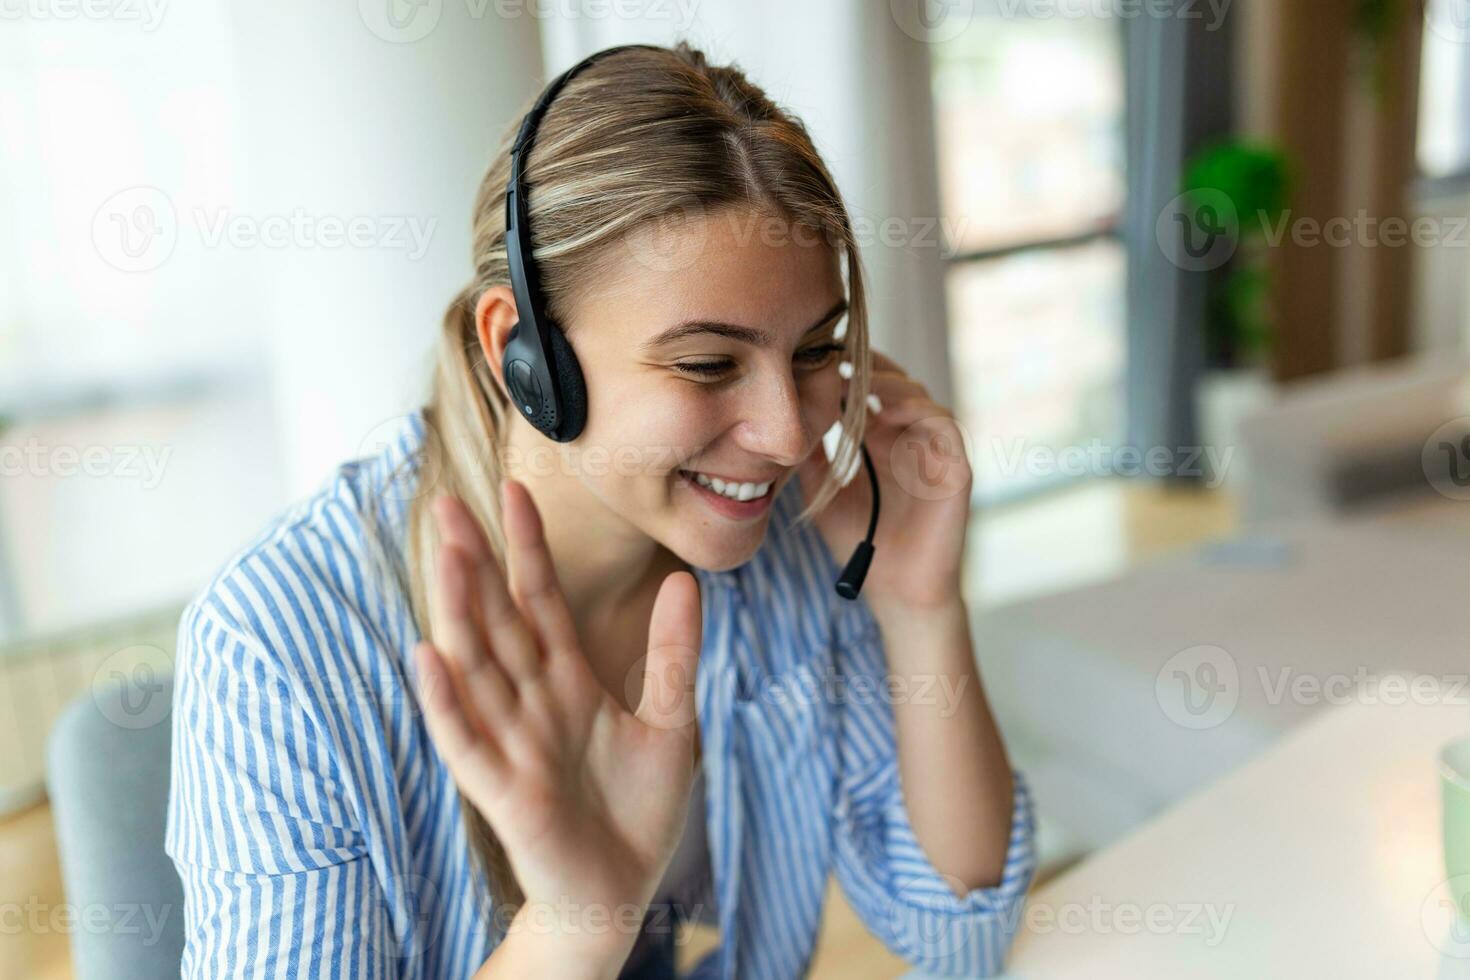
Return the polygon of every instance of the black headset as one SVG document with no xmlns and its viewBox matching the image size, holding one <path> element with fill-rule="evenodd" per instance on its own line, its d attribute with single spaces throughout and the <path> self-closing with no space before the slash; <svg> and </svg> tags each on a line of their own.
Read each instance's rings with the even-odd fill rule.
<svg viewBox="0 0 1470 980">
<path fill-rule="evenodd" d="M 506 197 L 506 238 L 509 269 L 519 320 L 512 328 L 502 358 L 503 376 L 511 398 L 522 415 L 538 430 L 557 442 L 570 442 L 582 432 L 587 416 L 587 396 L 584 378 L 574 352 L 563 331 L 547 316 L 539 272 L 533 257 L 524 166 L 538 126 L 556 95 L 571 78 L 603 56 L 629 49 L 666 50 L 646 43 L 608 47 L 582 60 L 551 81 L 523 120 L 511 150 L 510 173 Z M 880 503 L 879 486 L 873 462 L 864 445 L 861 450 L 868 473 L 873 499 L 866 537 L 858 545 L 836 583 L 836 592 L 845 599 L 856 599 L 871 562 Z"/>
</svg>

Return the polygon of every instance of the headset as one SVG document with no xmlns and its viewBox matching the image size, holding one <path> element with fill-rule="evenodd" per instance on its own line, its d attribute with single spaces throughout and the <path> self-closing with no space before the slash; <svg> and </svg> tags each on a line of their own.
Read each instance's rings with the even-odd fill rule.
<svg viewBox="0 0 1470 980">
<path fill-rule="evenodd" d="M 585 380 L 574 352 L 562 329 L 546 313 L 539 270 L 533 257 L 525 179 L 525 162 L 537 130 L 553 99 L 571 78 L 601 58 L 615 52 L 632 49 L 667 50 L 652 45 L 630 44 L 601 49 L 576 64 L 551 81 L 523 120 L 511 150 L 510 173 L 506 197 L 506 243 L 511 282 L 519 318 L 510 333 L 502 358 L 503 376 L 513 402 L 531 425 L 557 443 L 574 440 L 584 428 L 588 410 Z M 839 597 L 856 600 L 871 562 L 880 505 L 879 485 L 874 465 L 865 445 L 860 447 L 872 491 L 872 505 L 865 539 L 858 544 L 835 585 Z"/>
</svg>

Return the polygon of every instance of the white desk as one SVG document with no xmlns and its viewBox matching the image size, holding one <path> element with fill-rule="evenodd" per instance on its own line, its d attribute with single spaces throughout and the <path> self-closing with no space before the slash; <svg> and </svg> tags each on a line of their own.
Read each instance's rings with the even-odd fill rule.
<svg viewBox="0 0 1470 980">
<path fill-rule="evenodd" d="M 1452 913 L 1445 905 L 1436 751 L 1446 740 L 1470 733 L 1470 689 L 1456 705 L 1334 706 L 1298 726 L 1254 760 L 1034 892 L 1005 974 L 1017 980 L 1212 977 L 1437 978 L 1470 977 L 1470 925 L 1452 933 Z"/>
<path fill-rule="evenodd" d="M 1338 521 L 1290 525 L 1254 540 L 1280 546 L 1281 559 L 1256 562 L 1219 545 L 1159 559 L 1113 580 L 976 615 L 975 640 L 986 688 L 1007 738 L 1041 746 L 1052 766 L 1032 765 L 1033 785 L 1042 812 L 1090 848 L 1109 846 L 1146 819 L 1214 782 L 1341 698 L 1332 696 L 1361 668 L 1374 676 L 1397 669 L 1440 677 L 1470 670 L 1465 629 L 1457 620 L 1466 597 L 1465 562 L 1470 550 L 1470 504 L 1428 493 Z M 1233 710 L 1213 727 L 1183 728 L 1163 707 L 1156 685 L 1177 653 L 1202 646 L 1219 647 L 1228 657 Z M 1317 697 L 1282 696 L 1282 685 L 1302 679 L 1324 685 Z"/>
</svg>

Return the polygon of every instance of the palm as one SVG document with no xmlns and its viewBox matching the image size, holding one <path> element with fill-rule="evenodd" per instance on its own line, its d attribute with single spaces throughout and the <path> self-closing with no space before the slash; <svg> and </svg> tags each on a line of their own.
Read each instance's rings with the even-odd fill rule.
<svg viewBox="0 0 1470 980">
<path fill-rule="evenodd" d="M 461 503 L 446 497 L 435 505 L 442 535 L 435 606 L 435 642 L 421 651 L 426 721 L 457 785 L 498 834 L 528 902 L 613 905 L 647 900 L 670 856 L 687 809 L 696 736 L 692 689 L 701 631 L 697 587 L 688 573 L 675 573 L 663 582 L 649 626 L 649 649 L 637 712 L 630 712 L 601 686 L 584 656 L 554 574 L 534 505 L 523 487 L 509 482 L 504 493 L 509 589 L 481 529 Z"/>
<path fill-rule="evenodd" d="M 587 669 L 565 671 L 566 677 L 549 676 L 528 697 L 517 733 L 525 752 L 500 784 L 486 788 L 485 799 L 472 798 L 501 837 L 521 886 L 529 897 L 565 894 L 564 883 L 575 882 L 584 901 L 622 901 L 632 882 L 645 881 L 666 863 L 685 815 L 693 771 L 688 733 L 651 726 L 627 711 L 605 692 Z"/>
</svg>

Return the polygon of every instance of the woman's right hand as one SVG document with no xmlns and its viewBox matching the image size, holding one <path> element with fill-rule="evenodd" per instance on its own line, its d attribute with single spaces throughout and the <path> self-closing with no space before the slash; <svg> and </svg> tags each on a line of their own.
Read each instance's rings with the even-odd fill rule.
<svg viewBox="0 0 1470 980">
<path fill-rule="evenodd" d="M 637 712 L 632 714 L 600 685 L 585 657 L 556 577 L 535 505 L 523 484 L 506 479 L 502 495 L 509 587 L 482 529 L 462 502 L 446 495 L 432 504 L 441 535 L 435 587 L 431 591 L 434 643 L 416 647 L 421 693 L 429 732 L 457 785 L 500 838 L 530 908 L 548 907 L 561 940 L 588 921 L 602 926 L 579 947 L 627 952 L 675 847 L 688 810 L 697 735 L 693 680 L 701 644 L 701 609 L 697 583 L 688 572 L 674 572 L 662 582 L 650 619 L 646 673 Z M 622 907 L 639 904 L 631 933 Z"/>
</svg>

